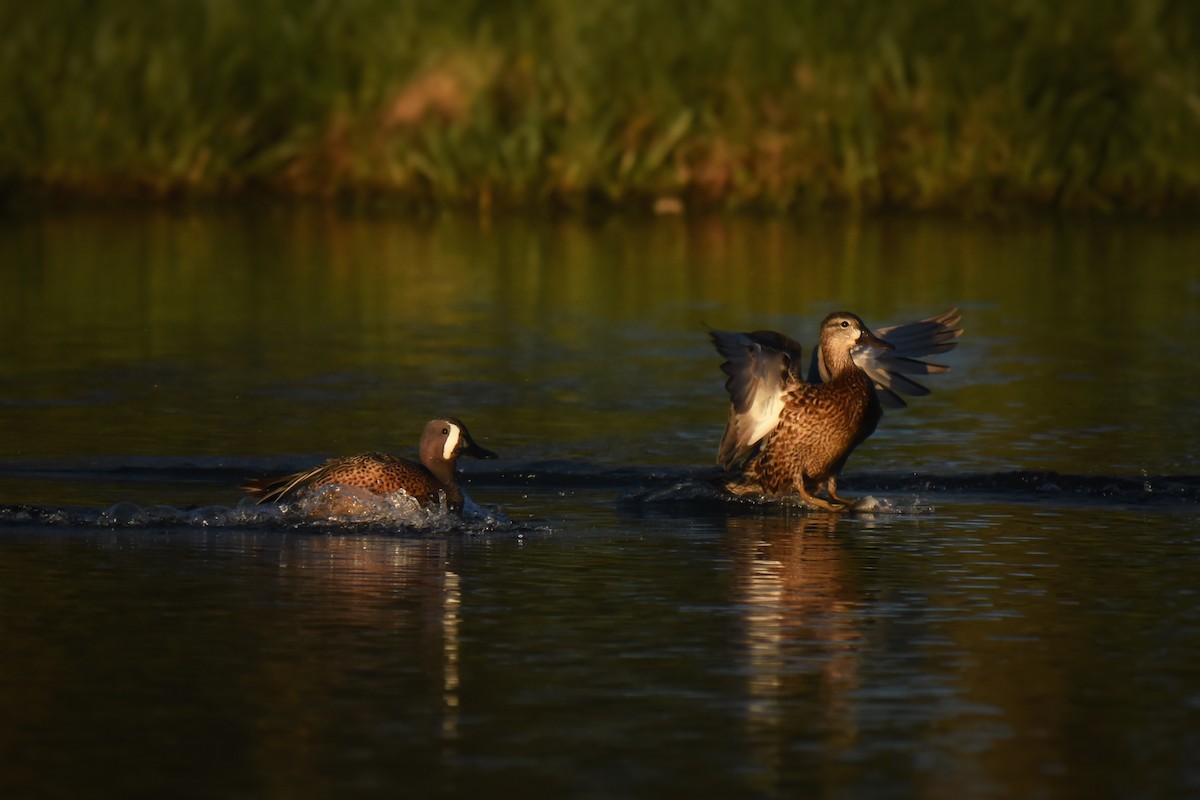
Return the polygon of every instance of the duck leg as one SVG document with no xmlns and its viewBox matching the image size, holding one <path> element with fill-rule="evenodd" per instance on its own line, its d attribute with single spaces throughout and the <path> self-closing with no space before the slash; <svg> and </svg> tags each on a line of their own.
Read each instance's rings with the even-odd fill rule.
<svg viewBox="0 0 1200 800">
<path fill-rule="evenodd" d="M 837 494 L 837 481 L 836 476 L 828 479 L 825 485 L 825 489 L 827 494 L 831 500 L 844 506 L 848 507 L 852 505 L 853 501 L 842 497 Z"/>
<path fill-rule="evenodd" d="M 805 480 L 803 476 L 799 476 L 795 483 L 796 488 L 802 499 L 811 506 L 820 509 L 832 512 L 837 512 L 843 510 L 846 506 L 835 504 L 815 496 L 808 491 Z"/>
</svg>

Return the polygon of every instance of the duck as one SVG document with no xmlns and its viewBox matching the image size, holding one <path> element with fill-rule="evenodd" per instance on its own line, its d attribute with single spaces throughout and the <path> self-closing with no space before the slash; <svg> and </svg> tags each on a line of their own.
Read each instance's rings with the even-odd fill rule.
<svg viewBox="0 0 1200 800">
<path fill-rule="evenodd" d="M 931 390 L 907 376 L 945 373 L 950 367 L 920 359 L 954 349 L 962 332 L 958 308 L 923 320 L 871 330 L 858 315 L 845 311 L 830 312 L 821 322 L 819 343 L 812 356 L 807 376 L 803 375 L 802 348 L 796 340 L 774 331 L 731 332 L 710 329 L 710 339 L 724 360 L 720 367 L 727 377 L 725 388 L 730 398 L 727 424 L 718 449 L 717 462 L 725 471 L 720 483 L 731 495 L 780 497 L 795 492 L 808 507 L 833 512 L 849 509 L 853 501 L 838 495 L 837 479 L 852 452 L 875 431 L 885 408 L 904 408 L 908 403 L 899 395 L 926 396 Z"/>
<path fill-rule="evenodd" d="M 250 479 L 241 487 L 260 504 L 299 498 L 320 487 L 336 484 L 382 496 L 400 493 L 412 498 L 424 509 L 437 508 L 444 500 L 449 511 L 461 514 L 464 503 L 464 495 L 457 481 L 456 463 L 460 455 L 484 459 L 496 459 L 497 454 L 477 444 L 462 421 L 452 417 L 432 419 L 424 427 L 419 446 L 419 463 L 382 452 L 370 452 L 347 457 L 333 458 L 310 470 L 273 478 Z"/>
</svg>

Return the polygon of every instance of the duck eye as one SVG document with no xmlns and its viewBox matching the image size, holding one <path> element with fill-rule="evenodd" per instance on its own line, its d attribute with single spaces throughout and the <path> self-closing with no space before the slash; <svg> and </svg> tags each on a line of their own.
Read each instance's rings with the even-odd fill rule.
<svg viewBox="0 0 1200 800">
<path fill-rule="evenodd" d="M 842 328 L 846 328 L 850 327 L 850 323 L 846 320 L 842 320 L 840 324 Z"/>
<path fill-rule="evenodd" d="M 442 435 L 449 435 L 450 431 L 449 428 L 444 427 L 441 431 Z"/>
</svg>

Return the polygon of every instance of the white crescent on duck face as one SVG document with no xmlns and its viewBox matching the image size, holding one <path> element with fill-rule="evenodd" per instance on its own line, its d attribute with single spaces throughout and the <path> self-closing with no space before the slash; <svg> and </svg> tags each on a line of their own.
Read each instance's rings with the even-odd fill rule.
<svg viewBox="0 0 1200 800">
<path fill-rule="evenodd" d="M 444 494 L 449 510 L 460 512 L 463 505 L 463 494 L 458 484 L 456 466 L 458 458 L 463 455 L 486 459 L 497 458 L 496 454 L 476 444 L 464 425 L 457 419 L 448 417 L 431 420 L 425 426 L 419 446 L 419 462 L 377 452 L 332 459 L 310 470 L 276 478 L 252 479 L 243 486 L 259 503 L 294 499 L 320 487 L 334 484 L 363 489 L 378 495 L 402 493 L 415 499 L 424 507 L 436 507 Z"/>
<path fill-rule="evenodd" d="M 451 461 L 454 457 L 459 445 L 460 437 L 460 428 L 458 424 L 448 421 L 444 421 L 445 423 L 442 433 L 446 438 L 442 446 L 442 460 L 447 461 Z"/>
<path fill-rule="evenodd" d="M 794 339 L 773 331 L 735 332 L 709 331 L 716 349 L 726 359 L 721 366 L 731 400 L 728 421 L 718 451 L 717 463 L 734 473 L 725 484 L 732 493 L 779 495 L 795 491 L 810 505 L 830 511 L 843 509 L 849 502 L 837 495 L 836 479 L 853 450 L 875 430 L 884 407 L 899 408 L 907 405 L 899 393 L 915 396 L 929 395 L 928 389 L 907 376 L 939 374 L 950 368 L 920 359 L 953 350 L 961 333 L 959 312 L 955 308 L 934 317 L 871 331 L 855 313 L 836 312 L 825 317 L 806 379 L 802 376 L 802 348 Z M 823 491 L 830 500 L 815 496 Z"/>
</svg>

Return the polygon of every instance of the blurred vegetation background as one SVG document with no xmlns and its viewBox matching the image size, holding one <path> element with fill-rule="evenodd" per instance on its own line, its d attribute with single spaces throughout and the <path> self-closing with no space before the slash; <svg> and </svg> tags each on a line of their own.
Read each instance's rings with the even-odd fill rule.
<svg viewBox="0 0 1200 800">
<path fill-rule="evenodd" d="M 1028 207 L 1147 213 L 1193 206 L 1200 195 L 1200 4 L 1190 0 L 840 0 L 190 0 L 45 0 L 0 6 L 0 193 L 11 203 L 26 198 L 203 198 L 267 192 L 288 196 L 382 200 L 425 207 L 714 208 L 796 211 L 824 208 L 986 211 Z"/>
</svg>

